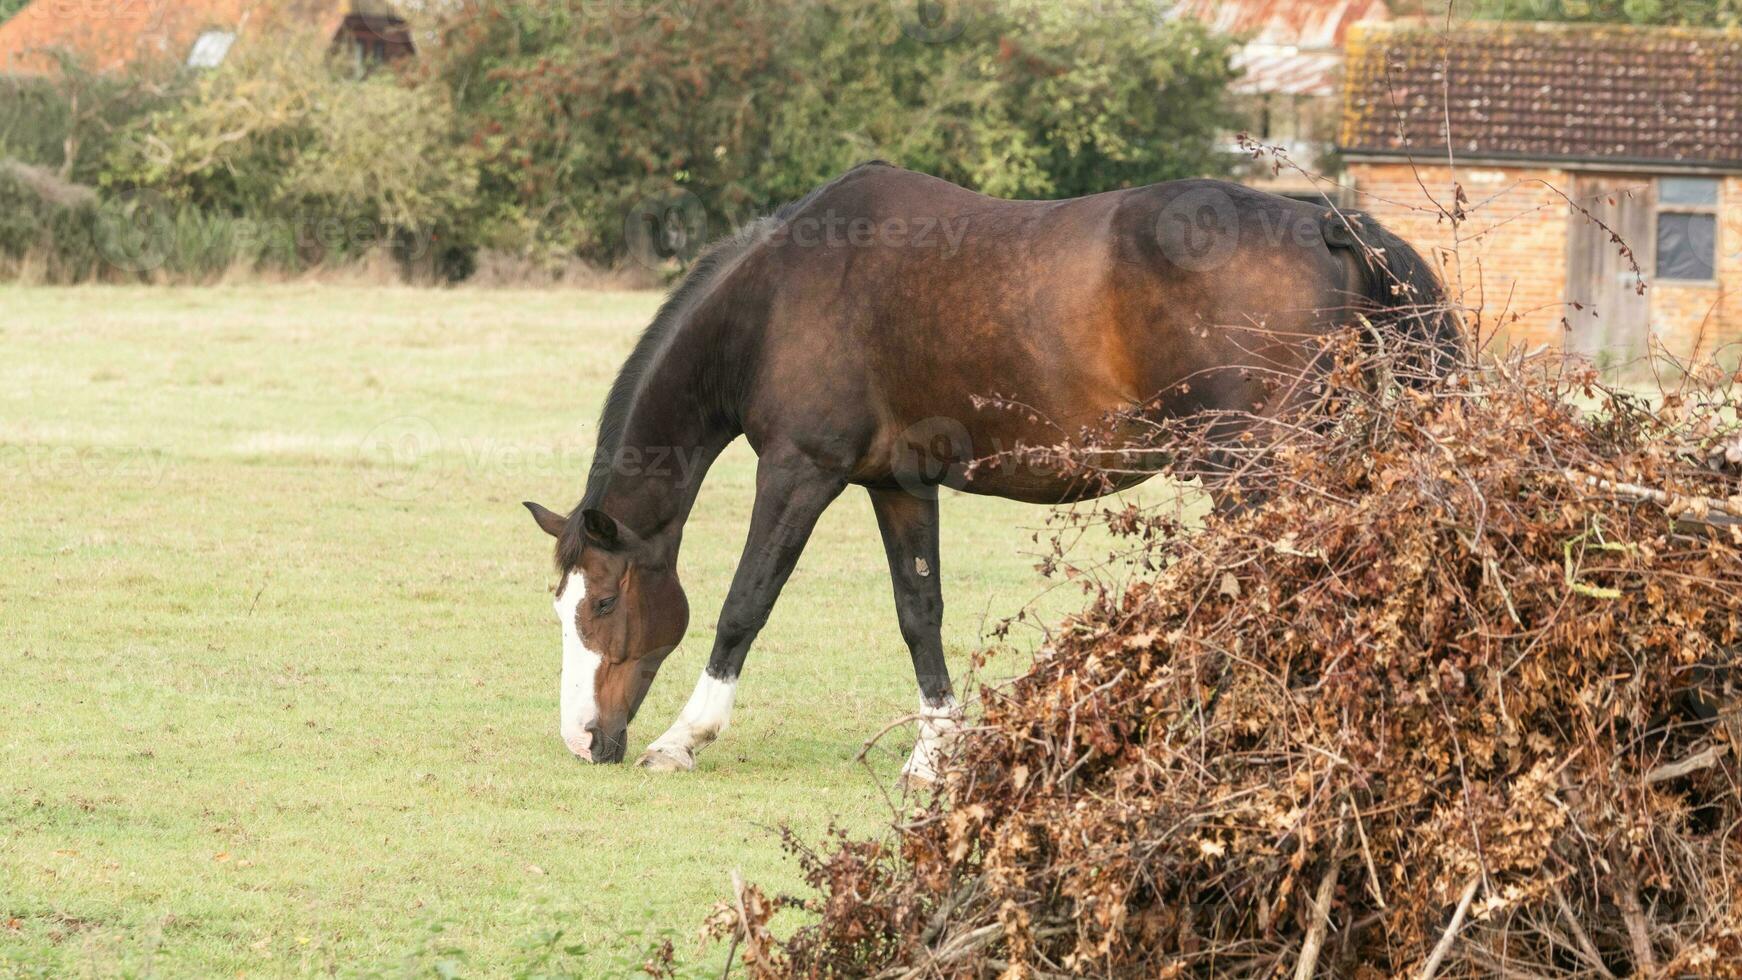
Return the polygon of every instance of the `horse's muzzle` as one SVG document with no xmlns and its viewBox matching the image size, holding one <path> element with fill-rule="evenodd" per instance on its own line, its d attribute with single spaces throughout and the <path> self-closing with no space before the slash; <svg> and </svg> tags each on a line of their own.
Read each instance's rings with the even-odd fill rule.
<svg viewBox="0 0 1742 980">
<path fill-rule="evenodd" d="M 626 727 L 618 729 L 614 735 L 605 735 L 596 723 L 588 723 L 580 738 L 565 738 L 565 744 L 578 760 L 600 764 L 621 763 L 626 753 L 627 741 Z"/>
</svg>

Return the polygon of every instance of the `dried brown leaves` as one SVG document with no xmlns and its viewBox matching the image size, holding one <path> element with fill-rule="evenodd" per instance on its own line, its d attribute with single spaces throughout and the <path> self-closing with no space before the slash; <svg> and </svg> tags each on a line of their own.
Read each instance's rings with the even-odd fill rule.
<svg viewBox="0 0 1742 980">
<path fill-rule="evenodd" d="M 1018 681 L 983 691 L 984 722 L 965 738 L 946 790 L 897 829 L 891 845 L 841 840 L 800 856 L 818 896 L 803 903 L 815 920 L 782 943 L 759 936 L 753 974 L 930 976 L 1167 975 L 1621 975 L 1644 970 L 1736 975 L 1742 950 L 1742 838 L 1736 739 L 1742 738 L 1742 530 L 1721 510 L 1696 513 L 1674 502 L 1736 500 L 1734 377 L 1694 378 L 1655 407 L 1557 365 L 1517 359 L 1425 391 L 1378 391 L 1368 370 L 1338 368 L 1309 410 L 1334 426 L 1294 419 L 1244 465 L 1244 488 L 1275 488 L 1266 506 L 1188 534 L 1162 518 L 1115 517 L 1156 552 L 1158 573 L 1128 590 L 1104 590 Z M 1158 439 L 1185 458 L 1202 428 L 1183 427 Z"/>
</svg>

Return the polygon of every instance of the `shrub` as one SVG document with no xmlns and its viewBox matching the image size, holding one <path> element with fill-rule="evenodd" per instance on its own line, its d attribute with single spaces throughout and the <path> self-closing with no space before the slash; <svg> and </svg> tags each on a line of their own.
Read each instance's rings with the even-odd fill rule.
<svg viewBox="0 0 1742 980">
<path fill-rule="evenodd" d="M 1470 9 L 1470 15 L 1478 19 L 1529 21 L 1555 21 L 1735 28 L 1742 25 L 1742 3 L 1737 0 L 1477 0 Z"/>
<path fill-rule="evenodd" d="M 467 137 L 481 155 L 479 245 L 515 253 L 609 257 L 621 252 L 623 216 L 634 201 L 669 189 L 673 181 L 707 189 L 716 208 L 732 208 L 755 200 L 756 190 L 747 180 L 758 158 L 749 148 L 765 143 L 765 115 L 789 82 L 777 62 L 781 3 L 672 5 L 597 4 L 576 0 L 540 0 L 532 3 L 481 1 L 468 4 L 448 25 L 430 70 L 454 92 Z"/>
<path fill-rule="evenodd" d="M 482 156 L 478 242 L 502 251 L 612 259 L 623 256 L 625 217 L 636 203 L 686 190 L 706 212 L 712 234 L 811 189 L 867 158 L 881 157 L 997 194 L 1065 196 L 1226 169 L 1215 142 L 1227 119 L 1220 96 L 1229 78 L 1228 44 L 1190 21 L 1167 19 L 1142 0 L 971 0 L 945 8 L 956 18 L 935 31 L 900 20 L 910 7 L 876 0 L 777 0 L 748 4 L 601 4 L 583 0 L 472 0 L 443 27 L 443 43 L 425 68 L 454 92 L 464 131 Z"/>
<path fill-rule="evenodd" d="M 58 169 L 62 165 L 68 118 L 68 105 L 64 92 L 47 80 L 29 76 L 0 75 L 0 157 L 14 159 L 28 164 Z"/>
<path fill-rule="evenodd" d="M 1094 590 L 1089 608 L 1063 625 L 1024 677 L 983 690 L 984 717 L 967 732 L 943 790 L 904 813 L 890 840 L 839 841 L 820 852 L 799 849 L 814 896 L 772 903 L 747 887 L 713 921 L 720 934 L 737 936 L 751 976 L 1582 976 L 1742 976 L 1742 764 L 1742 430 L 1733 411 L 1742 376 L 1706 368 L 1652 402 L 1600 386 L 1590 368 L 1518 357 L 1426 391 L 1387 392 L 1382 364 L 1344 340 L 1309 412 L 1253 422 L 1245 483 L 1278 489 L 1269 505 L 1189 531 L 1171 516 L 1116 509 L 1105 516 L 1152 560 L 1138 582 Z M 1210 418 L 1163 424 L 1156 439 L 1181 459 L 1201 458 Z M 803 905 L 814 918 L 783 942 L 767 931 L 767 917 L 782 904 Z"/>
<path fill-rule="evenodd" d="M 298 251 L 288 246 L 290 230 L 199 208 L 187 202 L 173 202 L 151 193 L 117 193 L 104 198 L 88 187 L 63 182 L 47 170 L 15 162 L 0 162 L 0 274 L 26 274 L 46 282 L 133 281 L 204 282 L 217 278 L 233 268 L 261 266 L 293 268 Z"/>
<path fill-rule="evenodd" d="M 94 237 L 96 202 L 89 190 L 62 183 L 46 170 L 15 162 L 0 162 L 0 269 L 12 274 L 31 265 L 41 267 L 40 274 L 55 281 L 79 281 L 94 276 L 102 263 L 87 260 L 95 256 Z"/>
<path fill-rule="evenodd" d="M 476 176 L 471 154 L 452 137 L 453 117 L 445 93 L 434 87 L 408 87 L 388 73 L 360 79 L 328 60 L 320 44 L 290 42 L 279 45 L 249 45 L 219 69 L 200 78 L 188 99 L 139 119 L 111 156 L 104 181 L 110 191 L 148 191 L 179 207 L 174 227 L 186 230 L 190 249 L 201 230 L 219 237 L 206 243 L 212 260 L 227 251 L 235 258 L 256 257 L 283 269 L 350 260 L 385 244 L 406 255 L 408 243 L 424 243 L 455 228 L 470 199 Z"/>
<path fill-rule="evenodd" d="M 1230 75 L 1227 44 L 1191 21 L 1164 18 L 1145 0 L 965 0 L 942 26 L 902 21 L 915 11 L 883 0 L 768 0 L 745 4 L 617 4 L 583 0 L 465 0 L 408 76 L 381 70 L 365 78 L 328 57 L 323 39 L 290 37 L 238 46 L 219 70 L 160 79 L 94 77 L 70 65 L 57 83 L 6 81 L 14 98 L 0 99 L 0 151 L 123 199 L 140 192 L 162 202 L 151 215 L 169 235 L 163 270 L 211 269 L 224 258 L 291 269 L 350 260 L 381 246 L 453 274 L 468 269 L 479 251 L 560 271 L 576 260 L 619 262 L 629 250 L 625 224 L 638 205 L 652 200 L 707 220 L 694 245 L 810 190 L 867 158 L 881 157 L 993 193 L 1016 196 L 1066 196 L 1227 169 L 1216 140 L 1227 123 L 1220 95 Z"/>
<path fill-rule="evenodd" d="M 87 70 L 71 57 L 62 57 L 59 78 L 0 75 L 0 159 L 12 159 L 53 170 L 61 180 L 94 185 L 100 180 L 102 167 L 121 135 L 134 120 L 173 102 L 181 95 L 181 78 L 177 74 L 140 68 L 118 73 L 97 74 Z"/>
<path fill-rule="evenodd" d="M 1225 173 L 1229 165 L 1218 136 L 1235 123 L 1225 107 L 1224 91 L 1231 78 L 1229 40 L 1212 35 L 1195 19 L 1164 19 L 1155 4 L 1093 0 L 1077 3 L 1025 0 L 1006 6 L 1004 19 L 996 22 L 998 57 L 982 64 L 998 98 L 970 118 L 975 130 L 968 148 L 971 171 L 963 179 L 989 193 L 1025 197 L 1070 197 L 1164 180 Z"/>
</svg>

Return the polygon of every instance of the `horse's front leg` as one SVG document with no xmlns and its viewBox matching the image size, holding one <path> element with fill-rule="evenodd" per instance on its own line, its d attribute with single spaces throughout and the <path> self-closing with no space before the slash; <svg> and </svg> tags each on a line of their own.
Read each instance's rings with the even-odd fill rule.
<svg viewBox="0 0 1742 980">
<path fill-rule="evenodd" d="M 673 725 L 650 745 L 637 764 L 650 769 L 670 771 L 694 769 L 696 753 L 720 735 L 728 725 L 736 684 L 749 648 L 767 618 L 821 514 L 846 485 L 844 476 L 795 452 L 764 455 L 758 466 L 756 495 L 748 538 L 720 615 L 710 658 L 688 702 Z"/>
<path fill-rule="evenodd" d="M 885 547 L 901 632 L 911 654 L 920 691 L 919 732 L 914 751 L 901 772 L 906 781 L 919 783 L 934 782 L 951 732 L 958 726 L 961 712 L 955 700 L 941 641 L 943 605 L 939 566 L 939 512 L 935 488 L 917 492 L 898 489 L 872 489 L 870 495 Z"/>
</svg>

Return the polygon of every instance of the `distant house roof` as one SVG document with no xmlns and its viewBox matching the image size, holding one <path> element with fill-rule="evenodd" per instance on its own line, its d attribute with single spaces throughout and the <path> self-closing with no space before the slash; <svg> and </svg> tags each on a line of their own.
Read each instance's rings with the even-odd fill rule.
<svg viewBox="0 0 1742 980">
<path fill-rule="evenodd" d="M 1449 31 L 1394 25 L 1364 25 L 1349 35 L 1341 146 L 1350 155 L 1445 157 L 1449 122 L 1451 151 L 1468 159 L 1742 169 L 1742 33 L 1678 28 L 1645 28 L 1593 25 L 1499 23 L 1461 26 Z"/>
<path fill-rule="evenodd" d="M 1236 91 L 1261 94 L 1335 95 L 1346 34 L 1355 23 L 1388 20 L 1390 15 L 1386 0 L 1235 0 L 1221 3 L 1214 0 L 1185 0 L 1176 7 L 1177 14 L 1199 20 L 1216 31 L 1247 38 L 1245 45 L 1234 57 L 1234 65 L 1244 73 L 1234 86 Z"/>
<path fill-rule="evenodd" d="M 303 28 L 330 40 L 362 34 L 371 41 L 396 26 L 402 35 L 404 22 L 386 0 L 117 0 L 113 2 L 66 2 L 62 0 L 34 0 L 0 26 L 0 74 L 52 74 L 58 71 L 57 51 L 71 54 L 93 71 L 106 72 L 149 61 L 189 64 L 191 59 L 205 63 L 229 50 L 223 34 L 233 37 L 251 28 L 280 31 Z"/>
</svg>

